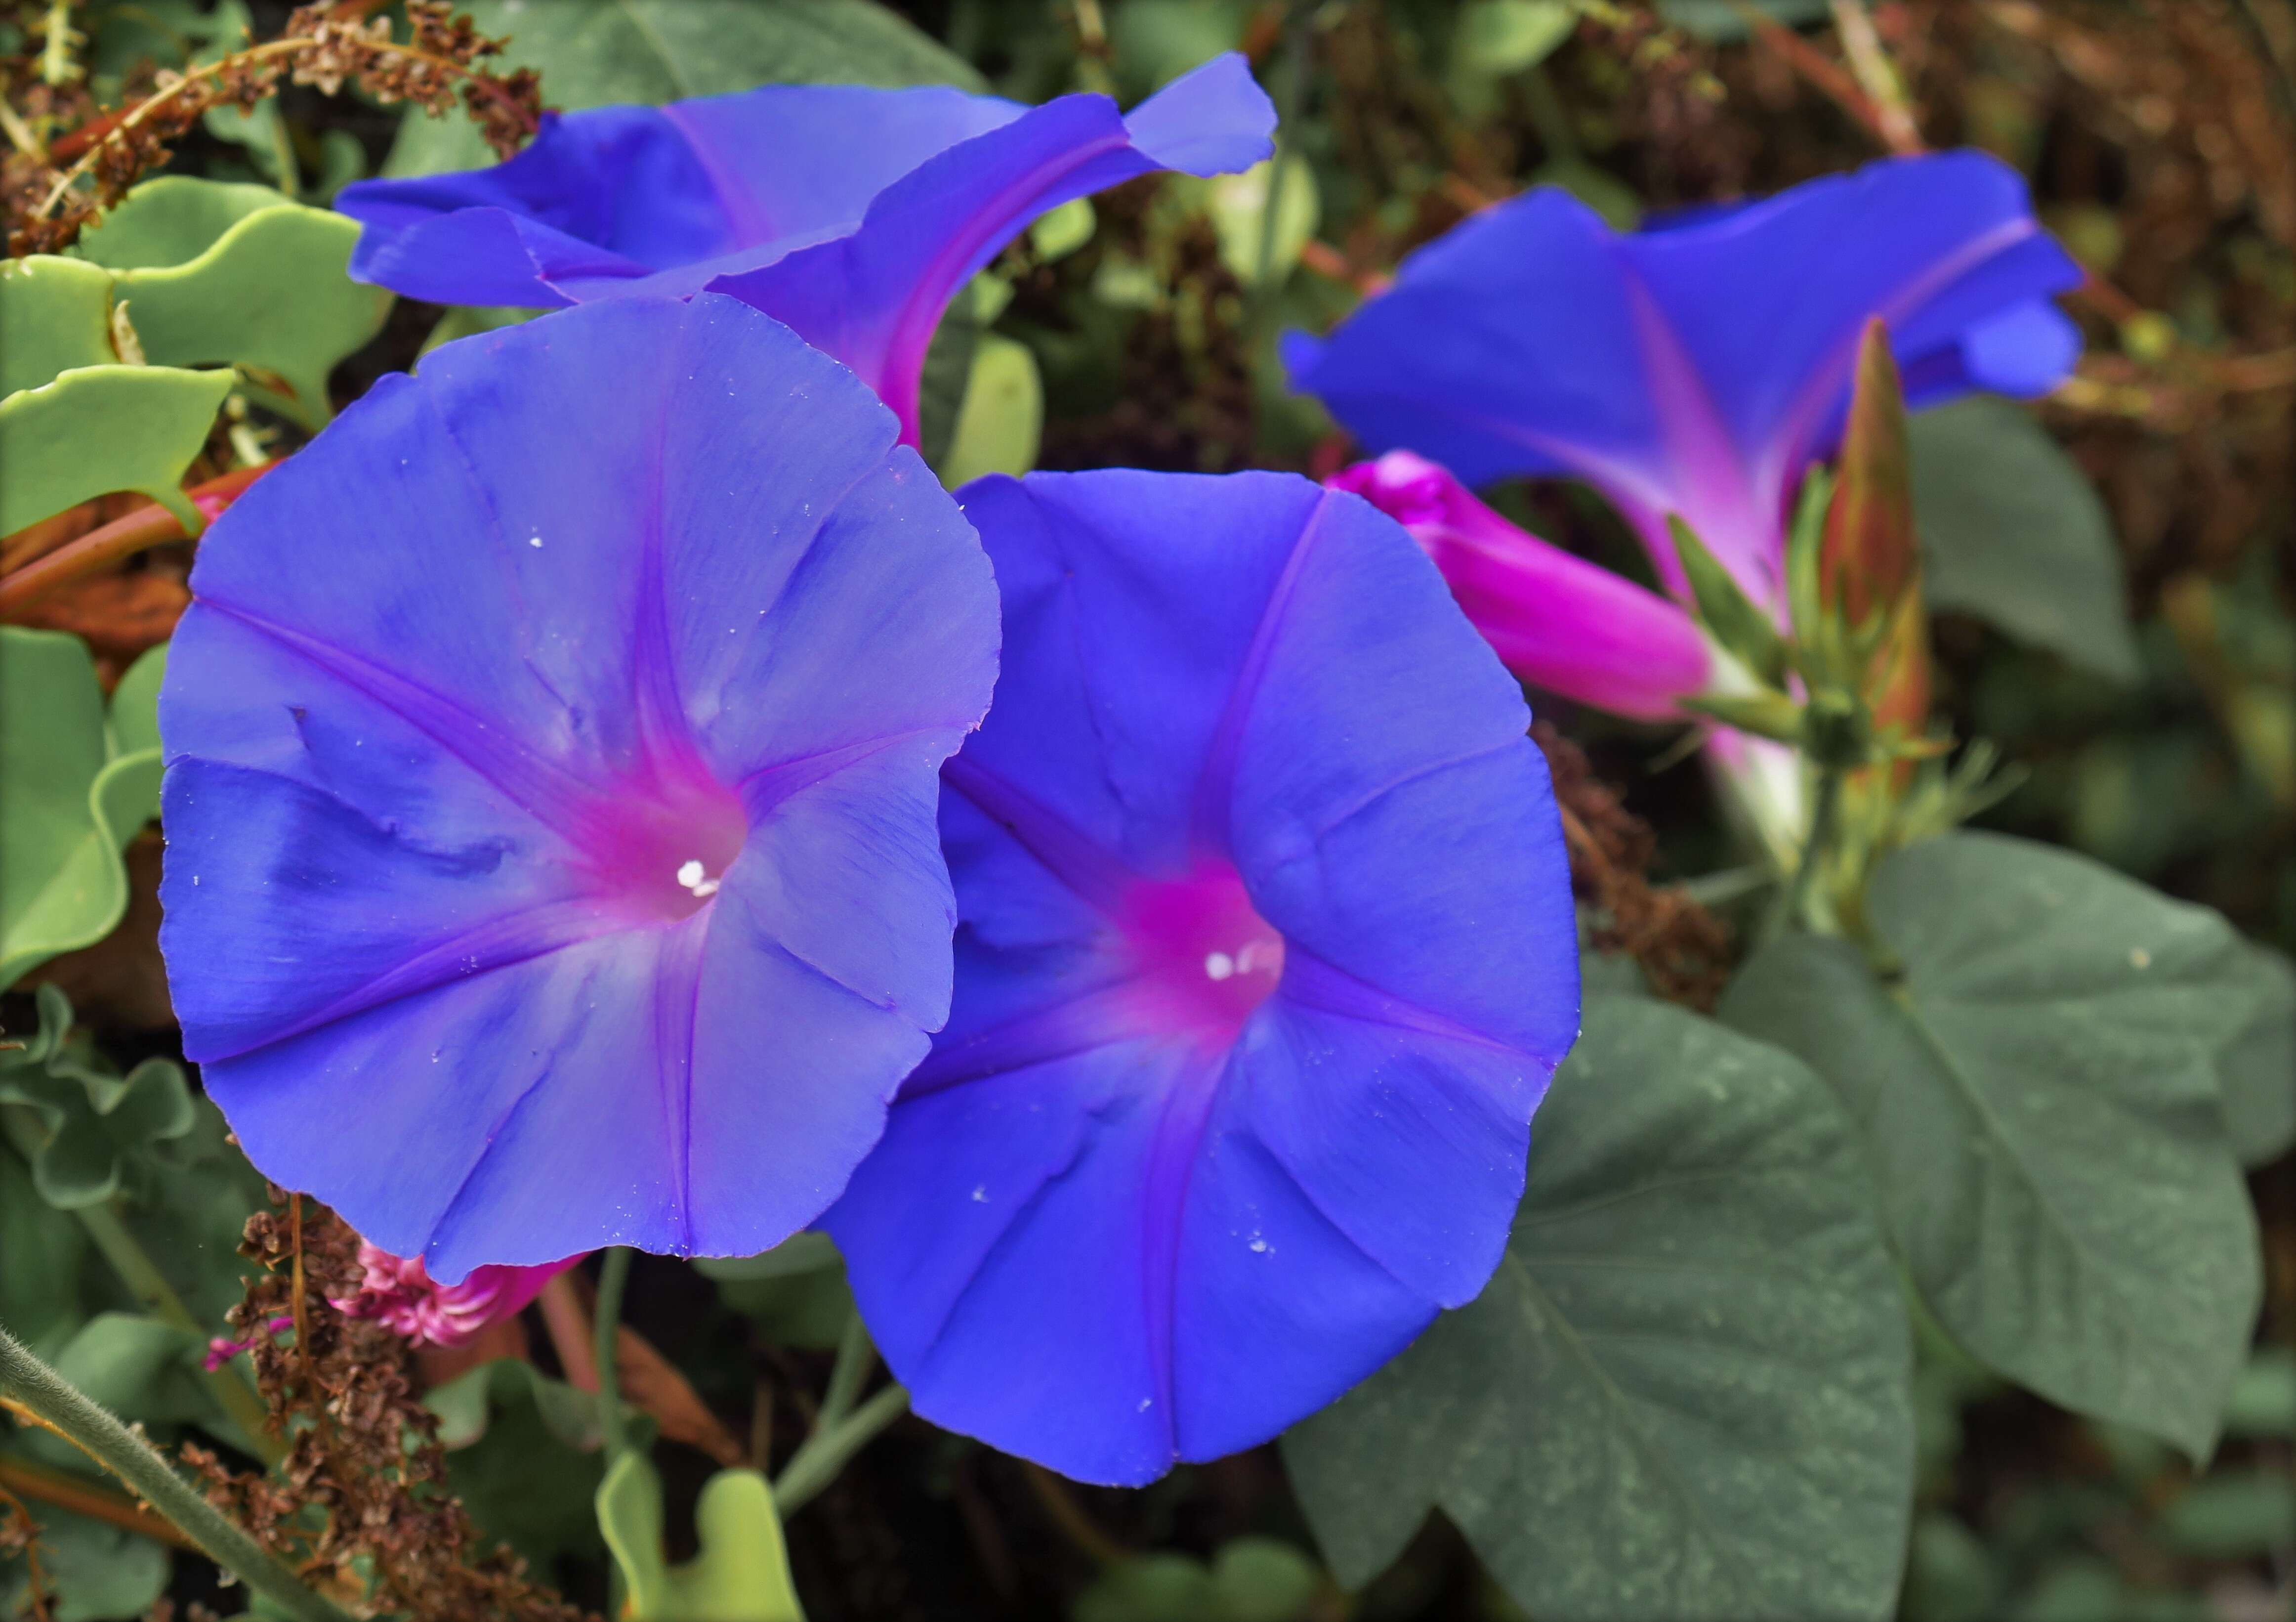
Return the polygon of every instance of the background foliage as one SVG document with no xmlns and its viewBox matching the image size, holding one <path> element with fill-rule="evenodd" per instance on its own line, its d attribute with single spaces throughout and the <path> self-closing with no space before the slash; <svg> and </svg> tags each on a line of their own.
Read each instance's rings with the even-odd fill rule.
<svg viewBox="0 0 2296 1622">
<path fill-rule="evenodd" d="M 1912 849 L 1882 869 L 1872 921 L 1906 967 L 1904 995 L 1882 997 L 1838 942 L 1790 936 L 1751 955 L 1712 1022 L 1644 994 L 1689 937 L 1636 936 L 1643 962 L 1595 959 L 1587 1035 L 1541 1116 L 1528 1201 L 1495 1284 L 1356 1394 L 1273 1446 L 1127 1493 L 1084 1489 L 910 1420 L 788 1518 L 797 1584 L 814 1618 L 1047 1615 L 1086 1619 L 1863 1614 L 1890 1601 L 1911 1619 L 2269 1618 L 2296 1592 L 2296 4 L 2272 0 L 475 0 L 466 9 L 565 108 L 807 81 L 944 82 L 1034 101 L 1080 87 L 1136 98 L 1223 48 L 1246 50 L 1284 116 L 1278 163 L 1241 177 L 1145 180 L 1042 220 L 950 312 L 928 372 L 927 449 L 946 477 L 1035 465 L 1334 469 L 1348 447 L 1274 367 L 1276 330 L 1328 325 L 1408 251 L 1487 203 L 1538 183 L 1566 185 L 1619 223 L 1856 166 L 1905 138 L 1988 147 L 2030 176 L 2041 212 L 2095 278 L 2072 303 L 2090 342 L 2078 376 L 2036 409 L 1977 399 L 1916 418 L 1914 469 L 1943 703 L 1959 737 L 1993 739 L 2023 776 L 1974 831 Z M 265 1192 L 177 1065 L 156 952 L 156 654 L 185 600 L 186 546 L 152 548 L 23 605 L 0 605 L 0 1012 L 20 1048 L 0 1056 L 0 1322 L 152 1435 L 262 1454 L 253 1391 L 201 1357 L 246 1285 L 240 1229 Z M 298 445 L 381 373 L 512 314 L 398 303 L 340 275 L 356 229 L 322 207 L 347 179 L 486 161 L 471 125 L 300 89 L 207 114 L 175 161 L 71 252 L 0 271 L 0 572 L 163 498 L 197 531 L 199 488 Z M 698 1269 L 642 1258 L 630 1286 L 625 1378 L 661 1438 L 662 1497 L 625 1500 L 688 1564 L 650 1579 L 705 1592 L 742 1505 L 699 1490 L 721 1465 L 786 1459 L 807 1431 L 850 1308 L 833 1249 L 801 1245 Z M 606 1603 L 594 1371 L 539 1311 L 471 1352 L 427 1359 L 453 1492 L 577 1603 Z M 1635 906 L 1750 936 L 1723 816 L 1672 737 L 1541 704 L 1592 766 L 1561 771 L 1565 802 L 1633 870 L 1587 886 L 1592 927 L 1616 941 Z M 0 1485 L 33 1502 L 58 1618 L 127 1617 L 240 1602 L 109 1498 L 68 1508 L 86 1463 L 50 1436 L 0 1431 Z M 45 0 L 10 10 L 11 98 L 119 97 L 284 20 L 270 0 L 85 0 L 69 9 L 84 79 L 41 79 Z M 1615 520 L 1568 490 L 1500 493 L 1538 531 L 1631 573 L 1644 567 Z M 2116 1113 L 2030 1085 L 2054 1067 L 2079 1071 Z M 1913 1314 L 1873 1312 L 1900 1277 L 1872 1234 L 1878 1205 Z M 0 1562 L 0 1607 L 29 1603 L 22 1556 Z M 1706 1325 L 1694 1347 L 1641 1331 L 1685 1312 Z"/>
</svg>

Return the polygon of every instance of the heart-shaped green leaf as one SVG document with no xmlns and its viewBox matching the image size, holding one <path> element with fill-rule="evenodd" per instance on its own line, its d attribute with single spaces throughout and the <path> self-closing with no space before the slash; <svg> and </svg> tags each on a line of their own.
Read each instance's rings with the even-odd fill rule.
<svg viewBox="0 0 2296 1622">
<path fill-rule="evenodd" d="M 2236 935 L 2215 912 L 2170 901 L 2083 857 L 2023 840 L 1967 832 L 1913 846 L 1881 864 L 1869 893 L 1869 921 L 1904 973 L 1885 985 L 1847 943 L 1807 935 L 1780 939 L 1749 963 L 1722 1007 L 1728 1022 L 1798 1053 L 1827 1079 L 1863 1128 L 1882 1205 L 1898 1248 L 1938 1321 L 1972 1354 L 2060 1404 L 2159 1435 L 2199 1458 L 2212 1447 L 2225 1399 L 2247 1349 L 2262 1285 L 2255 1218 L 2226 1133 L 2217 1069 L 2228 1038 L 2251 1027 L 2262 994 Z"/>
<path fill-rule="evenodd" d="M 111 329 L 111 277 L 104 272 L 74 259 L 40 255 L 0 263 L 0 398 L 50 383 L 63 370 L 119 363 Z"/>
<path fill-rule="evenodd" d="M 1284 1457 L 1311 1524 L 1341 1582 L 1359 1586 L 1399 1554 L 1431 1507 L 1441 1507 L 1511 1595 L 1533 1616 L 1579 1618 L 1885 1617 L 1894 1604 L 1910 1509 L 1914 1441 L 1906 1318 L 1849 1124 L 1820 1081 L 1792 1056 L 1655 1000 L 1596 999 L 1578 1046 L 1557 1074 L 1534 1123 L 1526 1195 L 1498 1272 L 1475 1303 L 1443 1316 L 1391 1365 L 1284 1437 Z"/>
</svg>

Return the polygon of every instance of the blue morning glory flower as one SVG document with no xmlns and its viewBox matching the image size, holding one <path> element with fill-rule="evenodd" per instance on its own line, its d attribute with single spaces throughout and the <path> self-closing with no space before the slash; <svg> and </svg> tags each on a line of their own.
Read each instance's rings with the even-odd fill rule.
<svg viewBox="0 0 2296 1622">
<path fill-rule="evenodd" d="M 1640 531 L 1669 586 L 1687 595 L 1664 520 L 1678 513 L 1759 602 L 1782 608 L 1784 513 L 1807 468 L 1839 438 L 1862 329 L 1876 315 L 1887 323 L 1909 404 L 1917 408 L 1980 389 L 2028 397 L 2054 387 L 2075 360 L 2079 335 L 2049 299 L 2081 281 L 2080 270 L 2036 222 L 2021 177 L 1990 156 L 1962 152 L 1883 161 L 1744 206 L 1696 211 L 1665 227 L 1620 236 L 1566 193 L 1543 188 L 1487 210 L 1406 260 L 1392 288 L 1366 301 L 1324 342 L 1292 334 L 1285 354 L 1295 386 L 1316 396 L 1373 450 L 1407 449 L 1443 465 L 1470 486 L 1529 473 L 1579 477 L 1601 490 Z"/>
<path fill-rule="evenodd" d="M 391 376 L 232 507 L 203 537 L 161 697 L 167 852 L 162 943 L 186 1047 L 251 1158 L 272 1180 L 326 1199 L 368 1239 L 450 1285 L 482 1264 L 538 1264 L 612 1242 L 670 1253 L 754 1254 L 815 1218 L 879 1135 L 889 1100 L 947 1013 L 954 902 L 936 835 L 937 769 L 985 711 L 996 668 L 997 609 L 987 560 L 959 512 L 852 375 L 737 300 L 611 301 L 441 348 L 411 377 Z"/>
<path fill-rule="evenodd" d="M 409 296 L 448 303 L 551 308 L 632 293 L 687 294 L 709 286 L 749 301 L 852 367 L 891 405 L 914 444 L 918 378 L 931 335 L 951 295 L 1033 219 L 1062 203 L 1160 169 L 1206 175 L 1242 169 L 1271 155 L 1275 111 L 1239 55 L 1210 62 L 1122 116 L 1106 96 L 1074 94 L 1035 108 L 950 89 L 777 86 L 657 107 L 613 107 L 546 118 L 535 143 L 507 162 L 475 172 L 347 185 L 336 206 L 365 225 L 350 272 Z"/>
<path fill-rule="evenodd" d="M 1085 1480 L 1127 1484 L 1259 1443 L 1335 1397 L 1401 1349 L 1439 1310 L 1473 1298 L 1497 1262 L 1522 1186 L 1529 1117 L 1578 1031 L 1578 986 L 1571 901 L 1557 816 L 1518 688 L 1452 602 L 1434 566 L 1399 527 L 1359 499 L 1286 475 L 1182 476 L 1115 471 L 977 482 L 960 493 L 996 568 L 1005 622 L 1004 662 L 989 720 L 945 770 L 941 830 L 958 896 L 957 989 L 950 1024 L 901 1092 L 882 1141 L 827 1215 L 866 1323 L 922 1415 Z"/>
</svg>

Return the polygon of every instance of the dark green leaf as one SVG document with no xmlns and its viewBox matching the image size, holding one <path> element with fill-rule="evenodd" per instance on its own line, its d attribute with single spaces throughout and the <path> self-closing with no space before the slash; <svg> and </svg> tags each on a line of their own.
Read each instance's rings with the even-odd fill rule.
<svg viewBox="0 0 2296 1622">
<path fill-rule="evenodd" d="M 54 1622 L 122 1622 L 144 1616 L 166 1587 L 169 1567 L 168 1552 L 149 1540 L 101 1521 L 41 1503 L 33 1513 L 41 1528 L 39 1558 L 54 1604 Z M 0 1611 L 12 1617 L 32 1614 L 23 1601 L 25 1568 L 20 1560 L 0 1561 Z"/>
<path fill-rule="evenodd" d="M 2296 1143 L 2296 965 L 2274 950 L 2248 942 L 2243 956 L 2258 992 L 2255 1016 L 2225 1047 L 2218 1061 L 2226 1124 L 2234 1149 L 2243 1165 L 2256 1168 L 2276 1159 Z"/>
<path fill-rule="evenodd" d="M 2284 1469 L 2267 1467 L 2218 1473 L 2194 1483 L 2166 1509 L 2161 1522 L 2167 1543 L 2177 1551 L 2198 1558 L 2221 1560 L 2262 1555 L 2287 1545 L 2296 1527 L 2296 1486 Z"/>
<path fill-rule="evenodd" d="M 970 285 L 953 298 L 934 330 L 922 369 L 919 388 L 919 451 L 930 466 L 939 468 L 948 456 L 972 378 L 975 354 L 983 334 L 976 311 L 977 294 Z"/>
<path fill-rule="evenodd" d="M 1430 1507 L 1439 1507 L 1465 1534 L 1492 1573 L 1531 1615 L 1575 1618 L 1882 1617 L 1895 1597 L 1910 1507 L 1914 1444 L 1906 1323 L 1897 1278 L 1874 1221 L 1855 1138 L 1821 1083 L 1792 1057 L 1656 1000 L 1611 998 L 1589 1004 L 1586 1030 L 1536 1118 L 1526 1198 L 1499 1272 L 1475 1304 L 1443 1317 L 1392 1365 L 1285 1437 L 1284 1453 L 1308 1516 L 1341 1582 L 1359 1586 L 1401 1552 Z"/>
<path fill-rule="evenodd" d="M 2059 1404 L 2158 1435 L 2199 1457 L 2212 1446 L 2224 1399 L 2245 1352 L 2260 1288 L 2256 1223 L 2224 1131 L 2215 1066 L 2226 1032 L 2246 1027 L 2257 1000 L 2235 935 L 2216 913 L 2174 902 L 2080 856 L 1998 835 L 1957 834 L 1902 851 L 1877 869 L 1867 908 L 1874 928 L 1905 967 L 1901 984 L 1885 988 L 1846 943 L 1809 936 L 1785 937 L 1755 957 L 1723 1004 L 1726 1019 L 1802 1056 L 1832 1083 L 1866 1132 L 1882 1206 L 1920 1290 L 1945 1329 L 1970 1353 Z"/>
<path fill-rule="evenodd" d="M 1731 43 L 1744 39 L 1750 32 L 1738 0 L 1658 0 L 1661 19 L 1703 38 L 1719 43 Z M 1829 0 L 1751 0 L 1751 9 L 1788 25 L 1815 22 L 1827 18 Z"/>
<path fill-rule="evenodd" d="M 448 1453 L 448 1487 L 463 1501 L 485 1535 L 504 1541 L 545 1575 L 559 1555 L 603 1553 L 593 1503 L 605 1463 L 597 1442 L 594 1398 L 542 1375 L 529 1363 L 509 1359 L 490 1363 L 462 1377 L 456 1387 L 473 1381 L 485 1392 L 487 1418 L 477 1437 Z M 450 1396 L 445 1407 L 468 1429 L 467 1393 L 461 1403 Z"/>
<path fill-rule="evenodd" d="M 9 1148 L 0 1143 L 0 1252 L 7 1258 L 0 1269 L 0 1321 L 40 1355 L 52 1360 L 83 1316 L 78 1272 L 87 1246 L 81 1224 L 39 1197 L 26 1164 Z"/>
<path fill-rule="evenodd" d="M 1964 612 L 1987 621 L 2013 638 L 2049 650 L 2083 668 L 2121 682 L 2135 682 L 2142 672 L 2129 621 L 2119 546 L 2103 504 L 2081 472 L 2026 410 L 2007 400 L 1981 396 L 1917 414 L 1910 423 L 1915 508 L 1924 554 L 1924 589 L 1933 608 Z"/>
<path fill-rule="evenodd" d="M 512 37 L 502 66 L 536 68 L 548 105 L 570 110 L 614 104 L 654 103 L 784 83 L 853 83 L 892 86 L 945 83 L 976 92 L 985 86 L 976 71 L 895 12 L 870 0 L 469 0 L 459 8 L 487 35 Z M 384 171 L 392 175 L 426 174 L 480 166 L 495 161 L 472 123 L 459 114 L 439 119 L 410 108 Z"/>
</svg>

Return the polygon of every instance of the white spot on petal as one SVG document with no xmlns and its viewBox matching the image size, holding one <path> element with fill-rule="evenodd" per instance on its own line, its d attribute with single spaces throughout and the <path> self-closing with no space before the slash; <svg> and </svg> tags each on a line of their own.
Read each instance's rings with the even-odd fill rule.
<svg viewBox="0 0 2296 1622">
<path fill-rule="evenodd" d="M 1235 960 L 1225 952 L 1214 951 L 1208 955 L 1204 961 L 1204 973 L 1214 982 L 1225 981 L 1236 972 Z"/>
<path fill-rule="evenodd" d="M 977 1186 L 972 1192 L 970 1197 L 972 1201 L 980 1203 L 986 1203 L 988 1198 L 985 1184 Z"/>
</svg>

